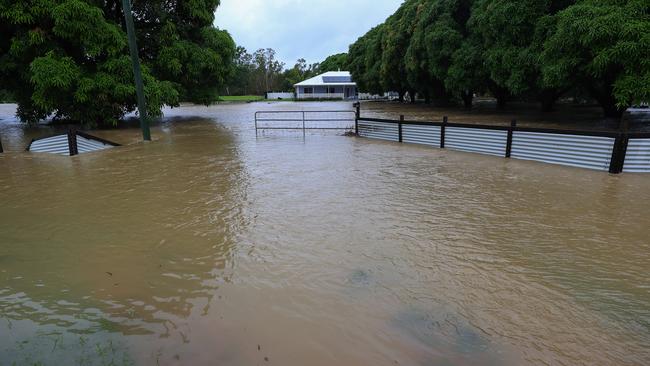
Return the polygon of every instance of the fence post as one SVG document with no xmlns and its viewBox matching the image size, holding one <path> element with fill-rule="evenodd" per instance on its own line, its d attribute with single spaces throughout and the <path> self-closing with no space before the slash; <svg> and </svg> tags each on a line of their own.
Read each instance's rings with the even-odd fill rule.
<svg viewBox="0 0 650 366">
<path fill-rule="evenodd" d="M 72 127 L 68 131 L 67 135 L 69 148 L 69 155 L 72 156 L 77 155 L 78 153 L 77 137 L 76 132 Z"/>
<path fill-rule="evenodd" d="M 440 132 L 440 148 L 445 148 L 445 135 L 446 125 L 448 122 L 448 118 L 447 116 L 443 116 L 443 119 Z"/>
<path fill-rule="evenodd" d="M 258 134 L 258 120 L 257 122 L 258 116 L 258 112 L 256 111 L 254 115 L 255 121 L 254 120 L 255 126 L 256 137 Z"/>
<path fill-rule="evenodd" d="M 355 135 L 359 135 L 358 123 L 360 118 L 360 104 L 361 103 L 357 102 L 354 104 L 355 110 Z"/>
<path fill-rule="evenodd" d="M 304 139 L 306 134 L 305 131 L 305 112 L 303 109 L 302 114 L 302 125 L 303 137 Z"/>
<path fill-rule="evenodd" d="M 508 129 L 507 140 L 505 156 L 506 158 L 510 158 L 511 156 L 512 145 L 513 139 L 513 133 L 517 123 L 516 119 L 512 119 L 510 124 L 510 128 Z"/>
<path fill-rule="evenodd" d="M 402 129 L 404 120 L 404 115 L 400 115 L 400 119 L 398 125 L 398 140 L 400 143 L 403 142 L 403 133 Z"/>
<path fill-rule="evenodd" d="M 610 162 L 609 173 L 614 174 L 618 174 L 623 171 L 627 149 L 629 140 L 626 121 L 623 121 L 618 135 L 615 140 L 613 148 L 612 155 Z"/>
</svg>

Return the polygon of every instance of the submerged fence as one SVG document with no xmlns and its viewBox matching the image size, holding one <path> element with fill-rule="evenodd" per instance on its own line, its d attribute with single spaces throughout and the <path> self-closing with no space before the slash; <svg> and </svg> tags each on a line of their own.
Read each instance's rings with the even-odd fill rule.
<svg viewBox="0 0 650 366">
<path fill-rule="evenodd" d="M 361 117 L 358 111 L 354 129 L 357 136 L 398 142 L 419 144 L 448 149 L 528 160 L 606 171 L 615 174 L 623 172 L 650 172 L 650 132 L 629 132 L 624 128 L 618 131 L 594 131 L 520 127 L 514 119 L 508 126 L 501 126 L 459 123 L 451 123 L 445 116 L 442 121 L 406 121 L 402 115 L 399 120 Z"/>
<path fill-rule="evenodd" d="M 25 150 L 27 151 L 73 156 L 84 153 L 112 148 L 120 145 L 116 143 L 72 129 L 69 129 L 67 133 L 38 139 L 33 139 Z"/>
<path fill-rule="evenodd" d="M 262 130 L 297 130 L 302 131 L 303 136 L 307 130 L 346 130 L 350 131 L 354 128 L 356 119 L 358 115 L 357 111 L 353 110 L 316 110 L 286 111 L 279 110 L 275 111 L 256 111 L 254 117 L 256 133 Z"/>
</svg>

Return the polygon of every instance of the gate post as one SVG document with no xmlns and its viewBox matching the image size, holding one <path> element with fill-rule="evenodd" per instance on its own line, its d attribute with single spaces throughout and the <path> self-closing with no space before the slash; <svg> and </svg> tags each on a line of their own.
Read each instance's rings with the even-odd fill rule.
<svg viewBox="0 0 650 366">
<path fill-rule="evenodd" d="M 359 134 L 358 126 L 358 122 L 360 118 L 360 102 L 356 102 L 355 104 L 354 102 L 355 112 L 355 135 L 358 136 Z"/>
<path fill-rule="evenodd" d="M 403 142 L 403 133 L 402 129 L 404 120 L 404 115 L 400 115 L 400 118 L 398 124 L 398 142 Z"/>
<path fill-rule="evenodd" d="M 508 130 L 507 139 L 506 150 L 505 155 L 506 159 L 511 157 L 512 144 L 513 140 L 513 133 L 517 123 L 516 119 L 513 119 Z"/>
<path fill-rule="evenodd" d="M 440 136 L 440 148 L 445 148 L 445 133 L 446 125 L 448 122 L 448 118 L 447 116 L 443 116 L 443 119 L 441 127 Z"/>
<path fill-rule="evenodd" d="M 76 131 L 72 128 L 71 127 L 68 131 L 67 135 L 69 148 L 69 154 L 70 156 L 74 156 L 78 154 L 78 150 L 77 139 Z"/>
</svg>

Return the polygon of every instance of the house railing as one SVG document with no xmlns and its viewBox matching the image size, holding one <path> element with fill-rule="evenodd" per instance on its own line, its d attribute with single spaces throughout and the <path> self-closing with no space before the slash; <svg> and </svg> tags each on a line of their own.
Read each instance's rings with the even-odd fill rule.
<svg viewBox="0 0 650 366">
<path fill-rule="evenodd" d="M 625 172 L 650 172 L 650 132 L 629 132 L 625 126 L 617 131 L 565 130 L 559 129 L 524 127 L 518 126 L 515 119 L 507 125 L 487 125 L 449 122 L 447 116 L 440 121 L 410 121 L 401 116 L 399 120 L 362 117 L 358 111 L 354 130 L 357 136 L 407 143 L 419 144 L 442 148 L 528 160 L 607 171 L 614 174 Z"/>
<path fill-rule="evenodd" d="M 346 98 L 344 93 L 301 93 L 297 95 L 297 99 L 344 99 Z"/>
</svg>

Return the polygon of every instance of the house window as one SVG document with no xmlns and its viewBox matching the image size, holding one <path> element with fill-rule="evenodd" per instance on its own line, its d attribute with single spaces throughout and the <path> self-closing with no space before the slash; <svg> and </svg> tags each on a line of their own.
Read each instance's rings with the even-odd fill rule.
<svg viewBox="0 0 650 366">
<path fill-rule="evenodd" d="M 329 93 L 331 94 L 336 93 L 335 87 L 330 87 L 329 89 Z"/>
<path fill-rule="evenodd" d="M 304 94 L 313 94 L 313 88 L 311 87 L 305 87 L 304 90 Z"/>
</svg>

